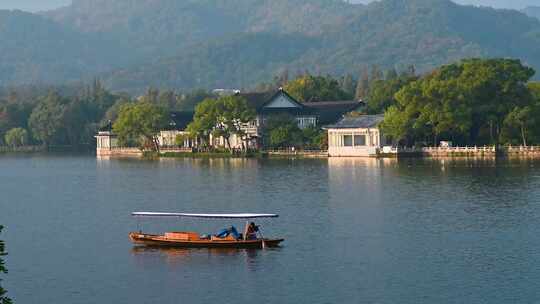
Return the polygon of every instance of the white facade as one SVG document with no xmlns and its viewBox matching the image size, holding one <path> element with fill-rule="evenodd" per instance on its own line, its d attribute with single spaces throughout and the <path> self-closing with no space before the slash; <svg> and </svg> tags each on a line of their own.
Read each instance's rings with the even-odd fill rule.
<svg viewBox="0 0 540 304">
<path fill-rule="evenodd" d="M 113 148 L 118 147 L 118 140 L 116 136 L 110 131 L 101 131 L 95 136 L 97 143 L 97 149 L 104 149 L 109 150 Z"/>
<path fill-rule="evenodd" d="M 189 133 L 185 131 L 171 130 L 161 131 L 158 137 L 158 140 L 160 147 L 177 147 L 190 148 L 194 146 L 194 142 L 188 137 Z M 183 143 L 179 145 L 176 141 L 178 136 L 183 136 Z"/>
<path fill-rule="evenodd" d="M 380 130 L 379 125 L 384 119 L 384 115 L 363 115 L 355 117 L 345 117 L 337 123 L 331 126 L 326 127 L 328 135 L 328 152 L 330 157 L 364 157 L 377 156 L 386 144 L 385 138 Z"/>
<path fill-rule="evenodd" d="M 381 143 L 382 139 L 379 129 L 367 128 L 360 128 L 356 129 L 328 129 L 328 150 L 329 156 L 340 157 L 367 156 L 376 156 L 382 147 Z"/>
</svg>

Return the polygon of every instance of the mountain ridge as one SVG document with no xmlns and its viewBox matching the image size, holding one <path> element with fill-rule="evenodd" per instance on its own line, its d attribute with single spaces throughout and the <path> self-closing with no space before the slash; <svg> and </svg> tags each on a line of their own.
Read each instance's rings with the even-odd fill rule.
<svg viewBox="0 0 540 304">
<path fill-rule="evenodd" d="M 5 85 L 40 82 L 61 83 L 100 75 L 112 89 L 138 92 L 149 86 L 180 88 L 249 87 L 260 81 L 267 80 L 284 69 L 299 73 L 308 70 L 313 73 L 332 74 L 357 74 L 362 67 L 375 64 L 383 68 L 402 68 L 413 63 L 421 71 L 466 57 L 518 57 L 535 67 L 540 67 L 540 22 L 516 11 L 458 5 L 448 0 L 385 0 L 367 5 L 351 4 L 339 0 L 188 0 L 180 2 L 175 0 L 75 0 L 73 5 L 38 15 L 19 12 L 0 13 L 0 39 L 6 41 L 16 40 L 21 48 L 0 46 L 10 60 L 0 58 L 0 82 Z M 21 29 L 17 33 L 5 27 Z"/>
</svg>

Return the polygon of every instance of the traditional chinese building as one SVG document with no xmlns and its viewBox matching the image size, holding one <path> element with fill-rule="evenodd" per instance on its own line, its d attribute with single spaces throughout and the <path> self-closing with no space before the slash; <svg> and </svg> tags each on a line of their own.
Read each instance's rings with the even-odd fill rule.
<svg viewBox="0 0 540 304">
<path fill-rule="evenodd" d="M 264 146 L 263 139 L 263 133 L 267 120 L 273 116 L 287 115 L 294 119 L 300 129 L 314 127 L 338 121 L 344 114 L 362 107 L 364 103 L 357 101 L 322 101 L 318 102 L 302 103 L 298 101 L 281 88 L 275 92 L 255 93 L 237 93 L 236 95 L 242 97 L 247 101 L 248 105 L 255 109 L 257 115 L 255 119 L 244 126 L 244 131 L 247 137 L 248 147 L 257 148 Z M 234 136 L 230 140 L 231 148 L 241 148 L 243 140 Z M 217 138 L 212 141 L 213 146 L 225 146 L 225 142 L 223 138 Z"/>
</svg>

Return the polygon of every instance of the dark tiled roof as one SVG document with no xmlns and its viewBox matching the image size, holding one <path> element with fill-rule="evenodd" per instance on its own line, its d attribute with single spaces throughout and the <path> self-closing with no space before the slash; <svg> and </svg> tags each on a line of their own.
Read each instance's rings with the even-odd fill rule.
<svg viewBox="0 0 540 304">
<path fill-rule="evenodd" d="M 170 114 L 170 118 L 168 126 L 167 125 L 167 130 L 177 130 L 182 131 L 186 129 L 187 125 L 193 121 L 194 113 L 195 112 L 171 112 Z"/>
<path fill-rule="evenodd" d="M 318 122 L 320 125 L 334 123 L 340 119 L 345 114 L 361 107 L 363 103 L 355 101 L 327 101 L 300 103 L 285 91 L 281 89 L 277 91 L 258 93 L 239 93 L 238 96 L 244 97 L 251 106 L 256 109 L 257 113 L 267 115 L 287 113 L 288 114 L 297 116 L 306 115 L 314 115 L 318 116 Z M 299 108 L 265 108 L 265 106 L 280 94 L 284 95 L 294 103 L 298 104 Z"/>
<path fill-rule="evenodd" d="M 361 102 L 355 101 L 322 101 L 324 102 L 319 102 L 303 103 L 304 106 L 313 110 L 318 116 L 318 121 L 319 125 L 323 125 L 335 123 L 342 118 L 344 114 L 357 110 L 365 105 Z"/>
<path fill-rule="evenodd" d="M 384 119 L 384 115 L 371 115 L 351 116 L 345 117 L 336 123 L 336 124 L 325 126 L 325 129 L 341 129 L 364 128 L 374 128 L 378 126 Z"/>
<path fill-rule="evenodd" d="M 266 105 L 280 95 L 283 95 L 289 99 L 293 103 L 298 105 L 301 109 L 305 107 L 300 103 L 297 100 L 282 89 L 272 92 L 252 93 L 240 93 L 236 95 L 243 97 L 247 100 L 248 104 L 255 108 L 257 112 L 262 111 Z M 288 107 L 283 109 L 289 109 Z"/>
</svg>

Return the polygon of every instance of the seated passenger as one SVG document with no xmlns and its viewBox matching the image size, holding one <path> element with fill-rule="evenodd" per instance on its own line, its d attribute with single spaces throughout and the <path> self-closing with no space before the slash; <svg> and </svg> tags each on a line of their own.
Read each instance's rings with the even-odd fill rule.
<svg viewBox="0 0 540 304">
<path fill-rule="evenodd" d="M 236 239 L 242 238 L 241 237 L 237 230 L 234 226 L 229 227 L 231 228 L 225 228 L 220 231 L 219 232 L 215 237 L 224 238 L 228 236 L 231 235 Z"/>
</svg>

